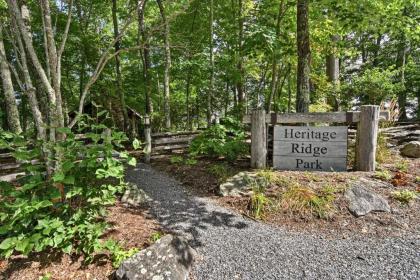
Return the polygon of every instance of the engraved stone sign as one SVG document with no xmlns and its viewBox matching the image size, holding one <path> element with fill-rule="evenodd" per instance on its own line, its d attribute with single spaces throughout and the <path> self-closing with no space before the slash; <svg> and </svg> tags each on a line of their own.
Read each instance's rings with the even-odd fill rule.
<svg viewBox="0 0 420 280">
<path fill-rule="evenodd" d="M 329 126 L 325 127 L 303 126 L 274 126 L 273 153 L 273 167 L 277 169 L 294 170 L 321 171 L 347 171 L 347 126 Z"/>
</svg>

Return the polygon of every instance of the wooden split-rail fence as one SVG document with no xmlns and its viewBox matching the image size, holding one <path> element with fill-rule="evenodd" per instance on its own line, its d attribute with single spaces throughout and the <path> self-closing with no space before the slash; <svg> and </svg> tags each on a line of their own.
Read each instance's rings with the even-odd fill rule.
<svg viewBox="0 0 420 280">
<path fill-rule="evenodd" d="M 187 150 L 191 142 L 201 131 L 184 131 L 182 132 L 177 132 L 157 133 L 151 134 L 151 152 L 150 156 L 153 158 L 158 158 L 163 157 L 169 154 L 182 154 Z M 14 178 L 22 171 L 20 162 L 17 162 L 10 151 L 4 150 L 0 150 L 0 180 L 9 180 Z M 143 148 L 136 151 L 129 149 L 129 153 L 133 156 L 140 158 L 145 156 Z M 85 135 L 76 135 L 76 138 L 81 141 L 86 141 Z M 142 139 L 143 145 L 146 142 Z M 127 142 L 127 147 L 131 147 L 130 146 Z"/>
</svg>

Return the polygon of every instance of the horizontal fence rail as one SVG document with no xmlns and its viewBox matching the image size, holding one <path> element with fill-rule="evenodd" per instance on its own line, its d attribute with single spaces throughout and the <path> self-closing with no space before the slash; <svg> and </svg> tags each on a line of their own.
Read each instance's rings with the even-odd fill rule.
<svg viewBox="0 0 420 280">
<path fill-rule="evenodd" d="M 265 122 L 269 124 L 275 124 L 308 123 L 358 123 L 360 120 L 360 112 L 323 112 L 319 113 L 267 113 L 265 116 Z M 389 111 L 381 111 L 380 114 L 380 120 L 388 120 L 390 115 Z M 247 124 L 251 124 L 251 115 L 246 115 L 243 119 L 243 123 Z"/>
<path fill-rule="evenodd" d="M 181 132 L 174 132 L 158 133 L 152 134 L 152 149 L 151 158 L 158 158 L 166 156 L 173 153 L 180 154 L 185 153 L 192 141 L 201 131 L 183 131 Z M 0 150 L 0 180 L 9 181 L 15 179 L 17 175 L 22 174 L 22 163 L 16 161 L 11 152 L 6 150 Z M 143 146 L 144 148 L 144 140 L 142 147 L 138 150 L 129 150 L 129 155 L 139 158 L 144 156 Z M 76 139 L 80 141 L 86 141 L 89 139 L 83 134 L 77 134 Z M 130 147 L 129 143 L 125 143 L 127 147 Z M 114 154 L 117 158 L 118 153 Z"/>
</svg>

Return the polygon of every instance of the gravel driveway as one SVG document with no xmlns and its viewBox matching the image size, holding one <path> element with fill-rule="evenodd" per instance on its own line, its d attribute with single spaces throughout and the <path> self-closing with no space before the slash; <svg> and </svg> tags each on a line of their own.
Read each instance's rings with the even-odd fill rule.
<svg viewBox="0 0 420 280">
<path fill-rule="evenodd" d="M 420 279 L 420 241 L 419 236 L 401 239 L 372 239 L 368 238 L 338 239 L 333 236 L 327 238 L 311 234 L 295 233 L 279 228 L 252 221 L 215 204 L 208 199 L 195 197 L 188 194 L 179 182 L 159 172 L 144 164 L 140 164 L 128 172 L 127 179 L 141 187 L 153 200 L 150 211 L 165 229 L 173 231 L 188 238 L 198 254 L 191 273 L 191 279 L 256 279 L 260 280 L 271 279 Z"/>
</svg>

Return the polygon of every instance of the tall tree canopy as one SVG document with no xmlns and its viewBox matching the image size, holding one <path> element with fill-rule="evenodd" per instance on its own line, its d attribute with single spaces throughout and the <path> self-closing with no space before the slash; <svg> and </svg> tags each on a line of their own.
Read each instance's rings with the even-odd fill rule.
<svg viewBox="0 0 420 280">
<path fill-rule="evenodd" d="M 91 107 L 109 110 L 109 123 L 127 132 L 131 132 L 129 110 L 151 115 L 153 131 L 188 129 L 205 126 L 217 116 L 231 116 L 239 118 L 254 108 L 263 107 L 272 112 L 347 110 L 358 104 L 377 104 L 394 98 L 398 101 L 402 118 L 419 116 L 420 84 L 419 48 L 420 36 L 420 17 L 418 1 L 412 0 L 323 0 L 319 1 L 257 0 L 135 0 L 120 0 L 99 1 L 91 0 L 30 0 L 22 1 L 0 0 L 1 117 L 3 127 L 18 132 L 22 131 L 33 132 L 40 138 L 54 139 L 61 136 L 55 128 L 76 126 L 82 112 L 92 113 Z"/>
</svg>

